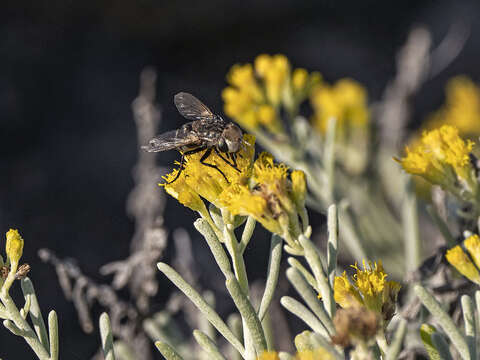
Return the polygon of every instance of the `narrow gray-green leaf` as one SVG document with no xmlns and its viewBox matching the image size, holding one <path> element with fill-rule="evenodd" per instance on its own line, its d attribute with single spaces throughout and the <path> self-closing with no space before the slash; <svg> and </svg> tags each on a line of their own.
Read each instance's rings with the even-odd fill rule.
<svg viewBox="0 0 480 360">
<path fill-rule="evenodd" d="M 48 336 L 45 324 L 32 282 L 28 277 L 21 280 L 21 286 L 24 297 L 30 296 L 30 309 L 29 314 L 35 331 L 40 341 L 45 349 L 49 349 L 50 345 L 49 346 Z"/>
<path fill-rule="evenodd" d="M 58 320 L 56 312 L 53 310 L 49 312 L 48 319 L 49 332 L 50 352 L 50 360 L 58 360 L 59 354 L 59 343 L 58 324 Z"/>
<path fill-rule="evenodd" d="M 160 271 L 172 281 L 194 304 L 206 317 L 223 337 L 243 355 L 245 350 L 242 344 L 212 307 L 204 300 L 196 290 L 191 286 L 171 267 L 164 263 L 158 263 L 157 265 Z"/>
<path fill-rule="evenodd" d="M 286 272 L 287 277 L 296 290 L 307 304 L 309 308 L 318 318 L 321 322 L 324 328 L 322 332 L 318 332 L 321 334 L 328 337 L 335 333 L 334 325 L 331 319 L 326 312 L 322 304 L 319 300 L 317 295 L 313 291 L 304 278 L 297 269 L 293 268 L 289 268 Z"/>
<path fill-rule="evenodd" d="M 115 357 L 113 343 L 113 336 L 110 321 L 108 314 L 104 312 L 100 317 L 100 332 L 103 352 L 105 360 L 115 360 Z"/>
<path fill-rule="evenodd" d="M 336 305 L 333 297 L 333 291 L 329 284 L 319 256 L 318 251 L 316 247 L 311 240 L 300 234 L 299 239 L 300 243 L 304 249 L 306 259 L 309 265 L 312 270 L 317 283 L 321 293 L 322 299 L 325 305 L 325 308 L 329 316 L 332 318 L 334 317 Z"/>
<path fill-rule="evenodd" d="M 440 360 L 441 358 L 439 354 L 438 355 L 438 351 L 432 341 L 432 336 L 436 331 L 435 327 L 432 326 L 428 324 L 425 323 L 421 325 L 420 330 L 420 334 L 422 341 L 430 359 L 431 360 Z"/>
<path fill-rule="evenodd" d="M 280 268 L 281 257 L 282 253 L 282 239 L 277 235 L 272 235 L 271 240 L 270 255 L 267 274 L 267 278 L 266 282 L 265 289 L 260 305 L 258 313 L 258 316 L 261 322 L 268 310 L 270 304 L 273 298 L 275 290 L 277 286 Z"/>
<path fill-rule="evenodd" d="M 209 359 L 214 360 L 225 360 L 225 358 L 220 352 L 217 346 L 213 340 L 200 330 L 194 330 L 193 333 L 195 339 L 205 352 L 207 352 L 209 356 Z"/>
<path fill-rule="evenodd" d="M 308 284 L 314 288 L 317 293 L 320 293 L 320 290 L 314 277 L 297 259 L 293 257 L 288 257 L 287 261 L 290 265 L 300 271 L 300 272 L 305 279 L 308 283 Z"/>
<path fill-rule="evenodd" d="M 156 344 L 155 345 L 160 352 L 164 357 L 167 360 L 183 360 L 183 358 L 169 345 L 163 342 L 159 341 L 158 341 L 154 343 Z"/>
<path fill-rule="evenodd" d="M 242 322 L 241 317 L 237 314 L 239 313 L 231 313 L 227 319 L 227 323 L 229 327 L 235 335 L 241 341 L 243 341 L 243 337 Z M 240 353 L 232 346 L 231 345 L 231 350 L 230 354 L 229 359 L 234 360 L 238 360 L 242 359 L 242 357 Z"/>
<path fill-rule="evenodd" d="M 325 329 L 321 323 L 310 310 L 308 310 L 305 306 L 295 299 L 287 296 L 283 296 L 280 300 L 281 305 L 286 309 L 298 317 L 313 330 L 319 333 L 325 333 Z"/>
<path fill-rule="evenodd" d="M 423 304 L 429 311 L 431 313 L 455 346 L 463 360 L 471 360 L 469 348 L 465 338 L 451 318 L 442 308 L 438 302 L 425 288 L 417 284 L 413 289 Z M 433 335 L 432 340 L 433 342 Z"/>
<path fill-rule="evenodd" d="M 465 333 L 470 352 L 472 359 L 477 359 L 476 352 L 476 329 L 475 318 L 474 305 L 472 299 L 467 295 L 463 295 L 461 298 L 461 302 L 462 308 L 465 327 Z"/>
<path fill-rule="evenodd" d="M 231 265 L 227 255 L 223 247 L 218 238 L 205 219 L 199 218 L 194 223 L 195 228 L 203 235 L 220 269 L 226 278 L 231 271 Z"/>
<path fill-rule="evenodd" d="M 246 221 L 239 245 L 239 252 L 243 254 L 253 234 L 255 228 L 256 222 L 256 221 L 253 217 L 249 216 Z"/>
<path fill-rule="evenodd" d="M 434 346 L 437 350 L 441 360 L 453 360 L 452 356 L 449 349 L 449 346 L 442 335 L 436 332 L 431 335 L 432 342 Z"/>
</svg>

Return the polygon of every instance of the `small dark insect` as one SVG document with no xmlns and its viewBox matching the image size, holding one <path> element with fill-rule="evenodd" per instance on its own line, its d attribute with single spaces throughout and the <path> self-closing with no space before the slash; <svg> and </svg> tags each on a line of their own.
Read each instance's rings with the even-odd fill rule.
<svg viewBox="0 0 480 360">
<path fill-rule="evenodd" d="M 243 145 L 244 141 L 241 129 L 233 123 L 225 120 L 220 116 L 213 113 L 210 109 L 194 96 L 188 93 L 182 92 L 175 95 L 174 102 L 180 114 L 191 122 L 186 123 L 179 129 L 166 132 L 155 137 L 150 140 L 148 145 L 142 147 L 143 150 L 150 152 L 160 152 L 175 149 L 182 153 L 179 170 L 174 179 L 167 184 L 170 184 L 177 180 L 185 164 L 185 156 L 205 151 L 201 157 L 200 162 L 204 165 L 215 169 L 228 181 L 225 175 L 217 166 L 206 161 L 213 151 L 226 163 L 237 171 L 241 171 L 237 168 L 236 155 Z"/>
</svg>

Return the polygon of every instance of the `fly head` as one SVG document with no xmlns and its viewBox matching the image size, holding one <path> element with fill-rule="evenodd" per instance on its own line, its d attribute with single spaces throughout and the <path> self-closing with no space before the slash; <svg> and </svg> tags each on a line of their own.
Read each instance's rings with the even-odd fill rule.
<svg viewBox="0 0 480 360">
<path fill-rule="evenodd" d="M 243 134 L 240 128 L 236 125 L 230 122 L 225 128 L 222 133 L 221 140 L 219 143 L 219 149 L 224 152 L 235 153 L 239 151 L 242 145 L 243 141 Z"/>
</svg>

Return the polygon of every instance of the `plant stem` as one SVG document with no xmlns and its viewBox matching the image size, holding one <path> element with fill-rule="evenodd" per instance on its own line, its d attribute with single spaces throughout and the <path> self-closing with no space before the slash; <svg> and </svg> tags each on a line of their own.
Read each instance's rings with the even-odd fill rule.
<svg viewBox="0 0 480 360">
<path fill-rule="evenodd" d="M 338 217 L 336 205 L 334 204 L 329 206 L 328 211 L 327 226 L 328 230 L 327 255 L 327 274 L 329 282 L 331 289 L 334 285 L 334 279 L 336 274 L 337 262 L 338 238 Z"/>
<path fill-rule="evenodd" d="M 417 202 L 413 187 L 414 187 L 413 180 L 410 177 L 406 182 L 406 195 L 404 199 L 402 213 L 405 241 L 405 253 L 406 269 L 407 273 L 415 271 L 420 264 L 421 255 L 420 242 L 418 223 L 418 215 Z"/>
<path fill-rule="evenodd" d="M 243 255 L 240 251 L 238 242 L 234 233 L 234 228 L 232 222 L 232 215 L 227 210 L 221 209 L 224 226 L 223 233 L 224 241 L 231 258 L 235 275 L 242 293 L 249 302 L 249 287 Z M 245 350 L 245 359 L 249 360 L 256 358 L 254 346 L 254 343 L 247 320 L 242 313 L 243 334 Z M 233 298 L 234 302 L 239 301 L 239 299 Z"/>
<path fill-rule="evenodd" d="M 226 280 L 226 286 L 236 306 L 240 313 L 248 331 L 248 336 L 251 336 L 257 354 L 259 355 L 268 348 L 267 346 L 261 323 L 250 301 L 243 292 L 238 281 L 235 277 L 232 276 Z M 244 331 L 244 337 L 246 334 Z M 249 360 L 248 356 L 246 360 Z"/>
<path fill-rule="evenodd" d="M 376 337 L 376 341 L 383 355 L 386 355 L 388 351 L 388 345 L 387 341 L 385 337 L 385 334 L 383 330 L 381 330 L 377 333 Z"/>
<path fill-rule="evenodd" d="M 407 322 L 406 320 L 402 318 L 399 323 L 392 342 L 386 354 L 386 360 L 394 360 L 398 358 L 398 354 L 400 353 L 403 341 L 405 337 L 407 330 Z"/>
<path fill-rule="evenodd" d="M 336 119 L 333 117 L 328 120 L 325 144 L 324 146 L 323 163 L 325 169 L 326 177 L 326 196 L 328 203 L 332 203 L 334 201 L 335 167 L 335 146 L 336 124 Z"/>
<path fill-rule="evenodd" d="M 37 337 L 35 333 L 31 328 L 27 322 L 21 315 L 13 300 L 8 293 L 2 291 L 0 294 L 0 298 L 2 302 L 5 307 L 10 319 L 18 328 L 24 332 L 24 338 L 40 360 L 50 360 L 50 355 L 49 353 Z"/>
</svg>

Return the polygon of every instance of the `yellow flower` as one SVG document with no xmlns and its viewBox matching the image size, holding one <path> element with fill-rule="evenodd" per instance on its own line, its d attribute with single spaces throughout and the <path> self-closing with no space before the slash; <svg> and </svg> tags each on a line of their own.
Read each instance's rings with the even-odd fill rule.
<svg viewBox="0 0 480 360">
<path fill-rule="evenodd" d="M 279 115 L 281 105 L 292 115 L 296 114 L 299 104 L 305 100 L 313 86 L 320 82 L 321 76 L 317 73 L 308 74 L 305 69 L 296 69 L 291 73 L 291 67 L 287 58 L 282 54 L 272 55 L 262 54 L 255 59 L 254 64 L 234 65 L 227 76 L 228 87 L 223 90 L 222 95 L 225 104 L 224 109 L 226 115 L 232 118 L 242 126 L 251 131 L 256 130 L 263 127 L 270 132 L 276 134 L 284 132 L 283 125 Z"/>
<path fill-rule="evenodd" d="M 261 223 L 268 231 L 278 234 L 283 235 L 284 229 L 279 218 L 285 216 L 276 210 L 271 208 L 264 197 L 261 196 L 250 190 L 247 185 L 234 184 L 226 189 L 221 195 L 219 201 L 219 206 L 227 208 L 233 215 L 251 216 Z M 288 221 L 287 219 L 282 222 Z"/>
<path fill-rule="evenodd" d="M 244 134 L 244 144 L 246 144 L 236 155 L 236 161 L 239 172 L 213 151 L 206 161 L 209 164 L 214 165 L 224 174 L 228 181 L 224 177 L 217 169 L 202 164 L 200 160 L 204 153 L 202 152 L 186 156 L 186 162 L 183 170 L 179 178 L 171 184 L 162 184 L 167 192 L 186 206 L 197 211 L 203 211 L 203 207 L 200 202 L 202 197 L 213 204 L 217 206 L 220 194 L 226 189 L 234 184 L 245 184 L 250 176 L 255 148 L 255 137 L 248 134 Z M 175 170 L 164 178 L 168 181 L 174 179 L 179 170 Z M 231 158 L 226 160 L 232 162 Z M 226 158 L 226 154 L 221 155 Z"/>
<path fill-rule="evenodd" d="M 471 152 L 474 144 L 470 140 L 465 141 L 459 136 L 456 128 L 449 125 L 445 125 L 440 128 L 423 133 L 421 141 L 416 144 L 413 149 L 406 148 L 406 156 L 398 160 L 406 172 L 421 176 L 433 184 L 437 184 L 448 190 L 454 190 L 459 179 L 471 192 L 475 190 L 476 182 L 472 177 L 472 167 L 470 163 L 469 153 Z"/>
<path fill-rule="evenodd" d="M 313 350 L 301 350 L 296 353 L 294 360 L 333 360 L 334 356 L 324 348 L 320 347 Z M 256 360 L 280 360 L 278 353 L 274 351 L 264 351 Z"/>
<path fill-rule="evenodd" d="M 265 351 L 256 359 L 259 360 L 280 360 L 277 352 L 273 351 Z"/>
<path fill-rule="evenodd" d="M 16 267 L 23 253 L 24 242 L 23 238 L 19 234 L 18 230 L 10 229 L 6 234 L 6 251 L 7 257 L 10 261 L 11 267 L 16 269 Z"/>
<path fill-rule="evenodd" d="M 260 78 L 264 79 L 268 101 L 275 106 L 279 105 L 283 97 L 283 93 L 287 86 L 287 81 L 290 75 L 290 65 L 288 60 L 285 56 L 280 54 L 272 56 L 262 54 L 257 57 L 255 61 L 255 69 Z"/>
<path fill-rule="evenodd" d="M 295 91 L 299 91 L 305 87 L 307 83 L 308 79 L 308 73 L 305 69 L 301 68 L 298 68 L 293 71 L 292 78 L 292 82 L 293 88 Z"/>
<path fill-rule="evenodd" d="M 306 190 L 305 175 L 300 171 L 294 171 L 290 177 L 287 165 L 274 163 L 272 155 L 263 152 L 253 163 L 255 137 L 246 133 L 244 140 L 247 145 L 236 154 L 237 170 L 227 163 L 220 155 L 213 153 L 207 159 L 208 163 L 218 168 L 214 168 L 206 166 L 200 162 L 203 152 L 186 156 L 184 168 L 179 177 L 174 182 L 170 183 L 178 174 L 178 168 L 163 178 L 168 182 L 162 185 L 167 192 L 185 206 L 201 213 L 208 221 L 210 217 L 202 198 L 219 208 L 223 208 L 229 211 L 232 215 L 251 216 L 263 225 L 268 230 L 285 238 L 290 246 L 298 247 L 294 240 L 301 234 L 300 222 L 305 229 L 308 225 L 308 217 L 304 213 Z"/>
<path fill-rule="evenodd" d="M 305 203 L 307 190 L 305 173 L 300 170 L 295 170 L 291 172 L 292 188 L 292 193 L 297 207 L 297 211 L 301 211 L 305 207 Z"/>
<path fill-rule="evenodd" d="M 475 84 L 471 79 L 465 76 L 457 76 L 450 79 L 446 86 L 446 98 L 445 103 L 441 108 L 430 115 L 422 125 L 419 131 L 416 132 L 409 141 L 411 147 L 413 147 L 419 142 L 420 134 L 433 129 L 439 128 L 444 125 L 450 125 L 456 127 L 461 136 L 476 142 L 480 133 L 480 87 Z M 417 194 L 429 200 L 430 196 L 430 184 L 422 179 L 418 177 L 415 181 Z"/>
<path fill-rule="evenodd" d="M 470 136 L 474 137 L 480 135 L 480 89 L 472 80 L 465 76 L 458 76 L 449 80 L 446 87 L 446 99 L 445 104 L 437 111 L 428 118 L 425 124 L 422 128 L 428 130 L 448 124 L 456 127 L 462 135 Z"/>
<path fill-rule="evenodd" d="M 279 122 L 277 113 L 275 109 L 270 105 L 264 104 L 259 106 L 256 114 L 258 122 L 266 128 L 273 133 L 278 133 L 283 130 L 280 122 Z"/>
<path fill-rule="evenodd" d="M 267 153 L 262 153 L 254 163 L 252 176 L 248 184 L 236 184 L 228 188 L 220 195 L 219 202 L 219 206 L 227 208 L 233 215 L 250 215 L 258 221 L 268 230 L 285 238 L 290 235 L 294 238 L 298 237 L 300 231 L 298 215 L 295 200 L 295 196 L 304 196 L 304 194 L 298 194 L 294 195 L 296 191 L 303 191 L 298 189 L 298 183 L 294 191 L 292 185 L 292 181 L 288 174 L 288 167 L 283 164 L 275 164 L 272 156 Z"/>
<path fill-rule="evenodd" d="M 243 92 L 247 94 L 253 101 L 260 101 L 263 97 L 262 92 L 256 80 L 251 64 L 244 65 L 234 65 L 227 76 L 227 81 L 233 86 L 239 89 Z"/>
<path fill-rule="evenodd" d="M 477 267 L 480 267 L 480 238 L 478 235 L 474 234 L 474 235 L 469 236 L 464 242 L 465 247 L 469 253 L 474 262 Z"/>
<path fill-rule="evenodd" d="M 295 357 L 295 360 L 331 360 L 335 359 L 333 355 L 322 347 L 320 347 L 313 350 L 302 350 L 297 353 Z"/>
<path fill-rule="evenodd" d="M 343 308 L 355 307 L 358 306 L 363 305 L 363 300 L 358 290 L 351 283 L 345 271 L 344 270 L 342 276 L 336 276 L 334 280 L 334 298 L 337 303 Z"/>
<path fill-rule="evenodd" d="M 314 115 L 312 120 L 315 126 L 320 132 L 325 133 L 328 125 L 329 118 L 335 118 L 337 122 L 337 132 L 342 138 L 348 131 L 352 131 L 356 128 L 365 128 L 369 122 L 370 116 L 368 108 L 366 91 L 360 84 L 353 80 L 347 78 L 340 80 L 332 86 L 327 84 L 323 84 L 314 88 L 310 97 L 311 104 L 314 110 Z"/>
<path fill-rule="evenodd" d="M 353 276 L 353 284 L 349 279 L 345 272 L 340 276 L 335 276 L 334 287 L 334 296 L 335 300 L 341 307 L 346 308 L 362 306 L 381 315 L 383 320 L 388 323 L 393 315 L 395 310 L 396 302 L 398 293 L 401 287 L 400 283 L 386 280 L 387 274 L 385 273 L 381 262 L 366 264 L 364 260 L 363 265 L 363 270 L 356 265 L 351 266 L 357 271 Z"/>
<path fill-rule="evenodd" d="M 262 88 L 257 81 L 251 64 L 241 65 L 236 64 L 232 67 L 227 76 L 227 82 L 231 85 L 222 91 L 222 97 L 225 103 L 224 110 L 226 115 L 236 120 L 241 125 L 249 129 L 254 129 L 259 126 L 259 120 L 256 113 L 258 105 L 265 103 L 265 99 Z"/>
<path fill-rule="evenodd" d="M 470 258 L 462 249 L 460 245 L 458 245 L 446 251 L 446 258 L 449 263 L 459 272 L 466 277 L 471 281 L 477 283 L 475 284 L 480 284 L 480 274 L 478 270 L 473 263 Z M 479 239 L 475 239 L 469 241 L 476 243 Z M 473 249 L 473 243 L 468 245 Z M 475 244 L 475 248 L 479 245 Z"/>
<path fill-rule="evenodd" d="M 167 193 L 179 201 L 183 205 L 193 210 L 203 214 L 207 214 L 207 209 L 203 201 L 195 190 L 188 186 L 185 180 L 185 173 L 180 174 L 180 176 L 173 183 L 169 183 L 177 176 L 179 169 L 175 169 L 173 172 L 163 177 L 167 183 L 158 184 L 163 187 Z"/>
<path fill-rule="evenodd" d="M 288 168 L 284 163 L 276 164 L 275 163 L 272 155 L 266 152 L 262 152 L 254 164 L 253 175 L 253 179 L 257 185 L 258 193 L 262 194 L 265 199 L 272 201 L 272 208 L 282 207 L 286 212 L 291 213 L 294 206 L 292 202 L 291 189 L 291 182 L 288 177 Z"/>
</svg>

